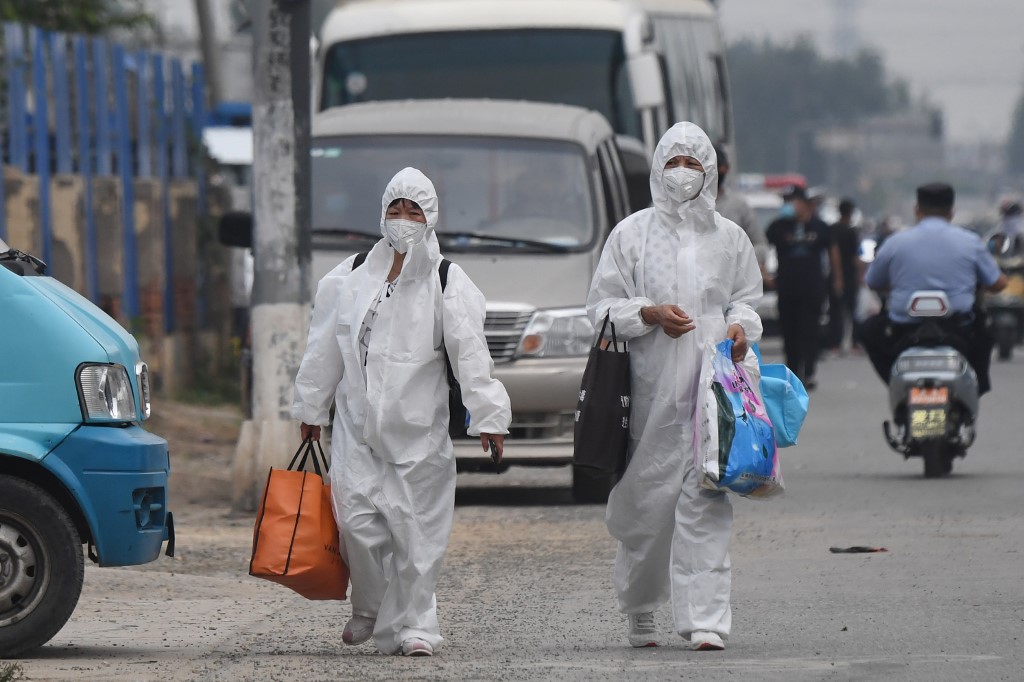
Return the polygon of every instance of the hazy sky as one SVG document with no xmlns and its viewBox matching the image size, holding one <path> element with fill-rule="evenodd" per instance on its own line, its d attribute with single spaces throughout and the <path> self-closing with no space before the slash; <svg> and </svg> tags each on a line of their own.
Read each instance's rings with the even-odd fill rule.
<svg viewBox="0 0 1024 682">
<path fill-rule="evenodd" d="M 862 46 L 875 48 L 882 53 L 890 73 L 907 79 L 915 95 L 924 93 L 944 110 L 948 138 L 954 142 L 1001 141 L 1008 136 L 1012 112 L 1024 88 L 1024 2 L 1018 0 L 846 0 L 857 7 L 854 24 Z M 835 50 L 836 6 L 844 0 L 719 0 L 723 28 L 727 41 L 745 37 L 787 40 L 804 33 L 810 35 L 821 50 L 831 54 Z"/>
</svg>

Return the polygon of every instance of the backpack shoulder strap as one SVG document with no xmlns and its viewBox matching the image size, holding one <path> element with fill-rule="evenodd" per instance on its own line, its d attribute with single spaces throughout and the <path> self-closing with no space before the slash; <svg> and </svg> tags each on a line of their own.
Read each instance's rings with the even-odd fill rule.
<svg viewBox="0 0 1024 682">
<path fill-rule="evenodd" d="M 442 293 L 445 289 L 447 284 L 447 279 L 449 267 L 452 263 L 446 259 L 442 259 L 439 265 L 438 271 L 441 284 Z"/>
<path fill-rule="evenodd" d="M 447 277 L 450 264 L 451 266 L 451 261 L 443 258 L 439 265 L 438 271 L 442 289 L 444 291 L 447 284 Z M 356 254 L 356 255 L 352 265 L 352 270 L 354 270 L 362 265 L 365 261 L 368 255 L 368 252 L 363 252 Z"/>
<path fill-rule="evenodd" d="M 438 273 L 441 285 L 442 293 L 446 289 L 447 281 L 448 271 L 452 261 L 443 258 L 438 267 Z M 453 371 L 449 357 L 442 341 L 442 348 L 445 361 L 448 383 L 450 388 L 458 384 Z M 461 403 L 461 395 L 459 399 Z"/>
</svg>

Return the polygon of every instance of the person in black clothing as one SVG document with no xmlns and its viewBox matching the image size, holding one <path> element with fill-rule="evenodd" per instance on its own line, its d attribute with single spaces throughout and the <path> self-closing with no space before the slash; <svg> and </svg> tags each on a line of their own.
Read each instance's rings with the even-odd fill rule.
<svg viewBox="0 0 1024 682">
<path fill-rule="evenodd" d="M 825 268 L 826 258 L 833 258 L 829 230 L 826 224 L 816 217 L 814 207 L 803 188 L 794 186 L 787 194 L 782 213 L 768 228 L 767 237 L 770 244 L 775 247 L 778 261 L 776 280 L 779 320 L 787 366 L 803 381 L 806 388 L 811 389 L 816 387 L 815 371 L 819 349 L 819 320 L 827 292 Z"/>
<path fill-rule="evenodd" d="M 863 266 L 858 254 L 860 238 L 857 229 L 851 224 L 855 206 L 851 199 L 842 199 L 839 204 L 840 219 L 830 227 L 831 239 L 838 256 L 838 268 L 834 269 L 830 278 L 829 305 L 829 321 L 827 345 L 832 352 L 840 353 L 846 335 L 847 321 L 853 326 L 857 305 Z"/>
</svg>

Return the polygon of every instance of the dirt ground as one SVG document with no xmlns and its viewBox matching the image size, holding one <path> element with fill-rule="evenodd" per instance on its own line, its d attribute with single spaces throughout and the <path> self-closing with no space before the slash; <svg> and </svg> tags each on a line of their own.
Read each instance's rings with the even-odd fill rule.
<svg viewBox="0 0 1024 682">
<path fill-rule="evenodd" d="M 197 505 L 222 508 L 230 505 L 231 496 L 230 477 L 235 447 L 243 417 L 240 409 L 234 405 L 204 405 L 157 399 L 154 403 L 153 416 L 146 424 L 146 429 L 168 440 L 171 459 L 170 501 L 174 508 L 184 505 Z"/>
</svg>

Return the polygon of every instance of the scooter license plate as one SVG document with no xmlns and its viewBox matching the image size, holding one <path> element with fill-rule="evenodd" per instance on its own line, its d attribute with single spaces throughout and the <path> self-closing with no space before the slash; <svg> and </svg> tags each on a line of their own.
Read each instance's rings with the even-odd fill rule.
<svg viewBox="0 0 1024 682">
<path fill-rule="evenodd" d="M 948 387 L 911 387 L 909 404 L 913 406 L 928 406 L 945 407 L 948 402 Z"/>
<path fill-rule="evenodd" d="M 939 437 L 945 435 L 948 406 L 948 387 L 925 388 L 913 387 L 910 393 L 909 406 L 910 437 L 916 439 Z"/>
</svg>

